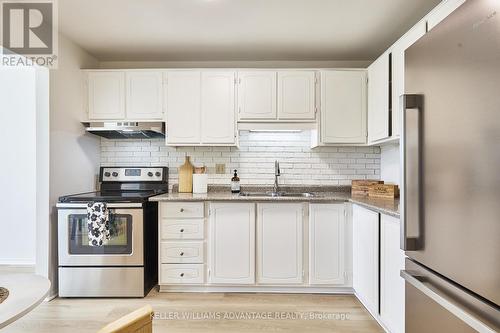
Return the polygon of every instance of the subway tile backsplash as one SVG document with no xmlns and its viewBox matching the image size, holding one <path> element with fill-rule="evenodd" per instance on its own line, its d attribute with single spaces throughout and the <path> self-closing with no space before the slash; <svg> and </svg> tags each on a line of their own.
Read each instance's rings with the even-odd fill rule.
<svg viewBox="0 0 500 333">
<path fill-rule="evenodd" d="M 274 180 L 274 161 L 279 160 L 281 171 L 280 184 L 287 185 L 349 185 L 352 179 L 380 179 L 380 147 L 326 147 L 310 148 L 310 132 L 257 132 L 241 131 L 239 137 L 239 147 L 166 147 L 163 139 L 143 140 L 115 140 L 101 139 L 101 166 L 125 166 L 130 165 L 153 166 L 169 166 L 169 187 L 178 182 L 177 168 L 184 163 L 185 155 L 191 156 L 191 160 L 194 165 L 204 165 L 208 167 L 209 179 L 209 184 L 229 185 L 234 169 L 237 169 L 242 184 L 263 185 L 272 185 Z M 215 164 L 225 164 L 225 174 L 221 175 L 215 173 Z"/>
</svg>

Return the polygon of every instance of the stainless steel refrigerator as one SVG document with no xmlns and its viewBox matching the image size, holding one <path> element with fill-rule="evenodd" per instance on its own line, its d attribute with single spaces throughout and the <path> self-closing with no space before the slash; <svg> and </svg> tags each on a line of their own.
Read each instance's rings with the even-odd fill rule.
<svg viewBox="0 0 500 333">
<path fill-rule="evenodd" d="M 403 138 L 402 143 L 404 172 L 403 181 L 401 244 L 407 256 L 405 268 L 401 273 L 406 282 L 406 333 L 427 332 L 500 332 L 500 52 L 500 0 L 469 0 L 407 50 L 405 54 L 405 94 L 403 98 Z"/>
</svg>

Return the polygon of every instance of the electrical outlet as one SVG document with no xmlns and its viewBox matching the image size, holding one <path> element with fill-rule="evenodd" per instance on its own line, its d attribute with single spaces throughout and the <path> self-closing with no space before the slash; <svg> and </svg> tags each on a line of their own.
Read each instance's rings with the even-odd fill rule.
<svg viewBox="0 0 500 333">
<path fill-rule="evenodd" d="M 225 174 L 225 164 L 216 164 L 216 174 Z"/>
</svg>

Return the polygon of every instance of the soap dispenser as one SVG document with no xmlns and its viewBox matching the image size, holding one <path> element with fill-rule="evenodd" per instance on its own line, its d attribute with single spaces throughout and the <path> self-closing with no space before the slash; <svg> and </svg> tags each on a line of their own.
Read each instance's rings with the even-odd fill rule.
<svg viewBox="0 0 500 333">
<path fill-rule="evenodd" d="M 231 180 L 231 192 L 234 193 L 240 193 L 240 179 L 237 174 L 237 170 L 235 168 L 234 173 L 234 175 Z"/>
</svg>

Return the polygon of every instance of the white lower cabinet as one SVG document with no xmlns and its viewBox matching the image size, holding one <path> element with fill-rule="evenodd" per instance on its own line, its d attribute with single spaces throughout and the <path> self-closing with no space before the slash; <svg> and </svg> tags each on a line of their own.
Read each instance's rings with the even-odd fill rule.
<svg viewBox="0 0 500 333">
<path fill-rule="evenodd" d="M 160 284 L 201 284 L 204 282 L 203 273 L 204 264 L 160 264 Z"/>
<path fill-rule="evenodd" d="M 179 242 L 162 242 L 160 245 L 160 257 L 162 263 L 204 263 L 204 246 L 203 241 L 191 242 L 181 241 Z"/>
<path fill-rule="evenodd" d="M 299 284 L 303 283 L 303 233 L 304 205 L 300 203 L 295 204 L 283 203 L 284 204 L 268 203 L 257 204 L 257 283 L 262 284 L 284 285 L 291 284 Z"/>
<path fill-rule="evenodd" d="M 399 219 L 389 216 L 381 214 L 380 245 L 380 315 L 383 322 L 391 333 L 400 333 L 404 332 L 405 305 L 405 284 L 403 279 L 400 275 L 400 271 L 404 269 L 405 259 L 404 251 L 400 250 L 400 223 Z"/>
<path fill-rule="evenodd" d="M 209 283 L 216 284 L 254 284 L 255 280 L 255 203 L 210 203 L 210 209 L 209 262 Z"/>
<path fill-rule="evenodd" d="M 340 285 L 345 284 L 346 280 L 345 261 L 346 252 L 345 247 L 346 234 L 345 229 L 345 211 L 344 204 L 310 204 L 309 209 L 309 283 L 312 285 Z"/>
<path fill-rule="evenodd" d="M 379 314 L 379 213 L 364 208 L 354 204 L 352 216 L 353 220 L 353 287 L 358 297 L 373 314 Z"/>
<path fill-rule="evenodd" d="M 205 281 L 204 277 L 205 267 L 204 202 L 168 202 L 159 204 L 159 285 L 177 285 L 181 284 L 196 285 L 203 284 Z"/>
</svg>

